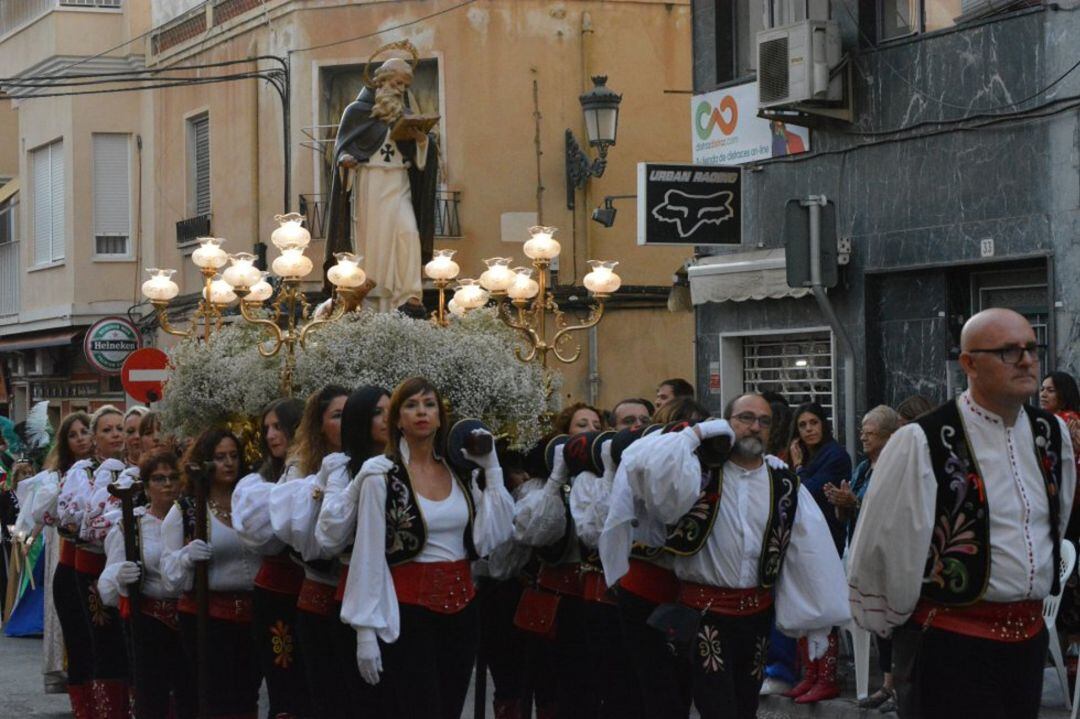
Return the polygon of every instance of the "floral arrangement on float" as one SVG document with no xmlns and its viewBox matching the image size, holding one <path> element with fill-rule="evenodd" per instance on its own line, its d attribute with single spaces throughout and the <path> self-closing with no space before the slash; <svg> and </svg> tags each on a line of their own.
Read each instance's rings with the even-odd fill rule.
<svg viewBox="0 0 1080 719">
<path fill-rule="evenodd" d="M 522 363 L 513 354 L 517 335 L 497 318 L 492 308 L 457 316 L 445 327 L 393 313 L 353 312 L 310 333 L 298 355 L 293 379 L 294 395 L 302 398 L 331 382 L 351 388 L 369 384 L 391 389 L 409 376 L 422 375 L 439 387 L 454 416 L 480 418 L 499 435 L 506 437 L 511 449 L 525 449 L 536 443 L 546 430 L 545 420 L 555 409 L 562 376 L 534 362 Z M 210 427 L 226 426 L 252 440 L 260 410 L 281 394 L 281 358 L 260 356 L 258 345 L 265 337 L 256 326 L 236 323 L 225 326 L 205 341 L 187 338 L 170 350 L 170 371 L 160 408 L 164 430 L 174 434 L 192 437 Z"/>
</svg>

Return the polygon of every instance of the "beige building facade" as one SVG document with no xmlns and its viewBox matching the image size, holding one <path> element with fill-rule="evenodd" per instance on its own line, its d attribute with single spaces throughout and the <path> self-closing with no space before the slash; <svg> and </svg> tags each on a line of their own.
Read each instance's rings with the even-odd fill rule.
<svg viewBox="0 0 1080 719">
<path fill-rule="evenodd" d="M 398 39 L 411 40 L 421 57 L 412 93 L 421 110 L 440 114 L 440 187 L 435 248 L 456 249 L 463 276 L 478 276 L 485 256 L 512 256 L 523 262 L 522 244 L 532 223 L 558 227 L 563 250 L 557 273 L 560 297 L 577 309 L 587 259 L 617 259 L 624 287 L 612 302 L 593 343 L 581 333 L 582 359 L 565 369 L 564 395 L 609 407 L 622 396 L 651 396 L 659 379 L 694 375 L 694 315 L 666 309 L 670 280 L 692 249 L 638 247 L 634 200 L 616 201 L 619 215 L 610 229 L 589 220 L 608 195 L 633 195 L 638 161 L 689 162 L 687 101 L 691 62 L 689 1 L 611 0 L 475 0 L 344 2 L 305 0 L 177 0 L 148 3 L 113 0 L 31 0 L 25 18 L 0 17 L 0 77 L 28 77 L 51 73 L 146 71 L 142 77 L 183 78 L 176 86 L 136 91 L 133 84 L 94 85 L 88 89 L 124 88 L 126 92 L 58 97 L 22 96 L 61 92 L 61 88 L 4 87 L 9 99 L 0 99 L 0 182 L 15 183 L 11 251 L 0 242 L 0 343 L 16 407 L 52 391 L 39 388 L 49 382 L 86 382 L 78 334 L 101 316 L 130 316 L 147 332 L 146 343 L 165 347 L 172 340 L 156 329 L 138 292 L 147 267 L 177 267 L 183 295 L 198 292 L 200 278 L 190 260 L 194 237 L 206 234 L 226 238 L 229 252 L 261 250 L 285 207 L 305 212 L 316 239 L 308 253 L 320 264 L 333 133 L 342 109 L 358 92 L 365 64 L 380 46 Z M 606 172 L 576 193 L 576 210 L 567 209 L 563 134 L 569 128 L 584 146 L 586 134 L 578 95 L 592 87 L 592 75 L 606 75 L 608 86 L 622 95 L 617 145 L 610 150 Z M 123 397 L 114 379 L 102 378 L 94 396 L 60 398 L 59 410 Z M 23 358 L 64 354 L 59 375 L 33 380 Z M 281 69 L 283 57 L 290 81 L 286 102 L 265 75 Z M 250 77 L 209 83 L 228 74 Z M 17 273 L 3 260 L 17 255 Z"/>
</svg>

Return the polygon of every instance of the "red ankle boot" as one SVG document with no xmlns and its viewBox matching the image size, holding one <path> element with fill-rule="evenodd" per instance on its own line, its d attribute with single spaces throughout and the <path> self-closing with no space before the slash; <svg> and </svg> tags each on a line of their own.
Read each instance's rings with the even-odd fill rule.
<svg viewBox="0 0 1080 719">
<path fill-rule="evenodd" d="M 803 679 L 793 687 L 781 695 L 790 698 L 796 698 L 801 696 L 807 692 L 814 686 L 817 681 L 818 675 L 818 662 L 809 660 L 809 655 L 808 646 L 806 638 L 801 638 L 797 640 L 797 650 L 800 663 L 804 671 Z"/>
<path fill-rule="evenodd" d="M 813 703 L 838 697 L 840 693 L 837 677 L 838 653 L 838 632 L 834 629 L 828 636 L 828 647 L 824 656 L 818 660 L 819 671 L 817 681 L 810 690 L 795 699 L 795 703 L 800 704 Z"/>
</svg>

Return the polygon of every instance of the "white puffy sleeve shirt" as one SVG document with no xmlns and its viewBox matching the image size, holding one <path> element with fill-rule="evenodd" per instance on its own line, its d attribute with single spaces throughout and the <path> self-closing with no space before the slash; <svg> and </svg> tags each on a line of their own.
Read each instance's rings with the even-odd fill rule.
<svg viewBox="0 0 1080 719">
<path fill-rule="evenodd" d="M 853 536 L 849 569 L 849 595 L 854 619 L 864 628 L 885 636 L 909 618 L 918 603 L 935 521 L 937 482 L 933 472 L 927 439 L 921 427 L 910 423 L 891 436 L 878 461 Z M 957 400 L 967 436 L 983 479 L 990 516 L 990 576 L 984 599 L 995 603 L 1045 599 L 1051 587 L 1054 573 L 1049 527 L 1049 509 L 1044 481 L 1036 458 L 1030 421 L 1022 409 L 1013 425 L 977 405 L 966 392 Z M 1060 504 L 1061 537 L 1068 522 L 1076 483 L 1074 452 L 1067 427 L 1057 418 L 1062 436 Z"/>
<path fill-rule="evenodd" d="M 161 532 L 163 521 L 146 511 L 145 507 L 136 508 L 136 517 L 140 524 L 139 546 L 142 569 L 140 588 L 143 596 L 158 599 L 169 599 L 178 597 L 179 592 L 170 590 L 166 585 L 161 569 L 162 549 L 162 537 Z M 98 587 L 103 603 L 109 606 L 117 606 L 120 596 L 128 596 L 127 586 L 119 583 L 116 576 L 119 567 L 126 559 L 122 524 L 116 524 L 109 532 L 105 540 L 106 566 L 98 580 Z"/>
<path fill-rule="evenodd" d="M 610 498 L 615 474 L 605 473 L 599 476 L 586 470 L 575 477 L 569 498 L 569 507 L 579 539 L 590 548 L 596 548 L 610 508 Z"/>
<path fill-rule="evenodd" d="M 315 529 L 315 542 L 326 552 L 326 556 L 333 556 L 341 553 L 348 545 L 355 533 L 358 502 L 352 492 L 346 491 L 351 482 L 359 480 L 350 476 L 346 463 L 344 467 L 328 474 Z"/>
<path fill-rule="evenodd" d="M 521 544 L 532 547 L 544 547 L 558 541 L 566 532 L 566 511 L 562 496 L 565 485 L 548 479 L 544 484 L 527 486 L 524 490 L 522 498 L 515 504 L 513 520 L 513 540 Z"/>
<path fill-rule="evenodd" d="M 334 552 L 326 551 L 316 540 L 315 530 L 329 477 L 333 475 L 342 475 L 347 479 L 348 456 L 343 453 L 331 453 L 324 458 L 318 472 L 307 477 L 274 485 L 270 493 L 269 502 L 272 529 L 277 538 L 299 552 L 304 562 L 333 556 Z"/>
<path fill-rule="evenodd" d="M 57 500 L 58 526 L 70 532 L 77 533 L 82 524 L 86 506 L 89 500 L 89 495 L 92 490 L 93 479 L 91 475 L 92 461 L 87 459 L 78 461 L 71 467 L 66 475 Z"/>
<path fill-rule="evenodd" d="M 374 635 L 388 644 L 396 641 L 400 632 L 400 614 L 392 577 L 386 559 L 386 504 L 387 484 L 385 475 L 374 475 L 365 480 L 360 491 L 356 532 L 341 610 L 341 619 L 355 628 L 361 641 Z M 486 488 L 482 493 L 473 481 L 468 483 L 476 510 L 473 520 L 473 541 L 479 555 L 484 556 L 511 537 L 514 503 L 504 484 L 501 470 L 487 472 Z M 408 463 L 407 447 L 402 445 L 403 463 Z M 423 554 L 415 561 L 424 561 Z"/>
<path fill-rule="evenodd" d="M 609 510 L 598 545 L 607 585 L 613 587 L 628 570 L 630 551 L 635 540 L 652 547 L 662 546 L 667 540 L 667 525 L 674 523 L 691 509 L 702 491 L 702 475 L 700 463 L 695 453 L 700 441 L 691 428 L 678 432 L 648 435 L 631 444 L 623 454 L 613 482 Z"/>
<path fill-rule="evenodd" d="M 242 540 L 234 528 L 222 522 L 208 509 L 210 524 L 207 542 L 211 548 L 212 556 L 208 563 L 208 583 L 210 591 L 247 591 L 252 589 L 254 580 L 261 564 L 261 555 Z M 178 504 L 174 504 L 161 524 L 162 556 L 161 567 L 165 586 L 171 592 L 183 592 L 192 590 L 194 577 L 194 567 L 186 567 L 182 560 L 184 541 L 183 515 Z"/>
<path fill-rule="evenodd" d="M 44 470 L 33 477 L 22 481 L 16 486 L 16 494 L 19 502 L 20 510 L 14 526 L 13 535 L 17 537 L 29 537 L 37 527 L 55 523 L 57 516 L 57 502 L 60 492 L 60 474 L 55 470 Z"/>
<path fill-rule="evenodd" d="M 103 544 L 112 527 L 121 521 L 121 501 L 108 492 L 116 465 L 106 468 L 109 463 L 122 464 L 117 460 L 106 460 L 95 474 L 94 486 L 84 518 L 84 539 L 98 545 Z M 125 467 L 116 478 L 116 483 L 123 487 L 139 479 L 139 467 Z"/>
<path fill-rule="evenodd" d="M 285 544 L 274 534 L 270 511 L 270 496 L 273 488 L 279 484 L 297 479 L 298 473 L 294 465 L 289 465 L 284 474 L 277 482 L 268 481 L 256 471 L 245 476 L 237 483 L 232 495 L 232 519 L 233 525 L 240 538 L 250 547 L 263 555 L 276 555 L 285 548 Z"/>
</svg>

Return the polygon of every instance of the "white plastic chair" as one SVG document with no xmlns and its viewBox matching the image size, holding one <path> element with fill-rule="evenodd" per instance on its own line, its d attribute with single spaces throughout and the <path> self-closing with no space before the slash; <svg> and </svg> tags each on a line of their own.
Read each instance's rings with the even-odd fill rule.
<svg viewBox="0 0 1080 719">
<path fill-rule="evenodd" d="M 1058 594 L 1047 596 L 1044 601 L 1043 612 L 1043 618 L 1049 634 L 1049 647 L 1052 658 L 1062 689 L 1062 694 L 1065 698 L 1066 710 L 1072 710 L 1072 717 L 1075 719 L 1076 713 L 1074 707 L 1076 703 L 1076 697 L 1070 699 L 1067 674 L 1062 654 L 1060 641 L 1056 628 L 1056 620 L 1065 586 L 1075 566 L 1077 555 L 1076 548 L 1069 540 L 1063 540 L 1061 545 L 1060 580 L 1060 585 Z"/>
<path fill-rule="evenodd" d="M 860 627 L 853 620 L 845 628 L 851 637 L 852 649 L 855 670 L 857 699 L 861 700 L 867 698 L 869 694 L 869 674 L 870 646 L 871 633 Z"/>
</svg>

